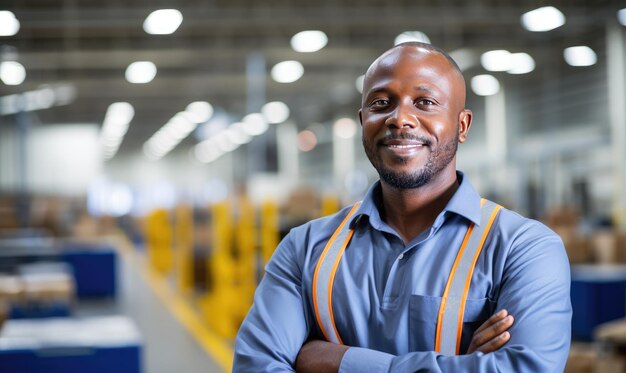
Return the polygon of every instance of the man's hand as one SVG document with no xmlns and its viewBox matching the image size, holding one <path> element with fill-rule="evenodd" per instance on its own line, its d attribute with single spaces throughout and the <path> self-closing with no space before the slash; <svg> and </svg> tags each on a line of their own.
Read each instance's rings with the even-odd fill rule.
<svg viewBox="0 0 626 373">
<path fill-rule="evenodd" d="M 508 330 L 513 324 L 514 320 L 513 316 L 508 314 L 508 310 L 502 309 L 492 316 L 475 331 L 472 340 L 468 349 L 467 354 L 470 354 L 476 351 L 487 353 L 496 351 L 509 341 L 510 337 Z"/>
<path fill-rule="evenodd" d="M 334 373 L 338 372 L 342 358 L 349 346 L 341 345 L 319 340 L 312 340 L 303 345 L 297 357 L 295 367 L 296 372 L 301 373 Z"/>
</svg>

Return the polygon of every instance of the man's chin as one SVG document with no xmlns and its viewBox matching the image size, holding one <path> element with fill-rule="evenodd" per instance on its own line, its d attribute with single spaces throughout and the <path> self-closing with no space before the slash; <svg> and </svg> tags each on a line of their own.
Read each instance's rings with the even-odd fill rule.
<svg viewBox="0 0 626 373">
<path fill-rule="evenodd" d="M 427 184 L 431 180 L 431 175 L 427 172 L 421 170 L 416 173 L 405 173 L 391 172 L 388 170 L 379 170 L 380 179 L 388 185 L 396 189 L 414 189 L 419 188 Z"/>
</svg>

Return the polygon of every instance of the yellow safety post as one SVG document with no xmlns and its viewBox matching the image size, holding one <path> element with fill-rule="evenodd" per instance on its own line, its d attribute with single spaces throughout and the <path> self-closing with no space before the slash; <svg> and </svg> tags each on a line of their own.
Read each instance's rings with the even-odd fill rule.
<svg viewBox="0 0 626 373">
<path fill-rule="evenodd" d="M 279 242 L 280 237 L 279 228 L 279 207 L 276 201 L 270 200 L 265 200 L 261 205 L 261 216 L 260 220 L 261 230 L 261 255 L 263 263 L 267 263 L 271 257 Z"/>
<path fill-rule="evenodd" d="M 230 204 L 226 201 L 215 204 L 212 208 L 213 236 L 213 253 L 208 258 L 208 270 L 209 282 L 213 287 L 202 300 L 200 306 L 205 319 L 211 328 L 218 334 L 224 337 L 232 338 L 236 335 L 237 327 L 231 318 L 234 313 L 236 296 L 234 287 L 235 267 L 232 255 L 232 242 L 233 228 Z"/>
<path fill-rule="evenodd" d="M 328 194 L 327 194 L 322 197 L 321 215 L 324 216 L 330 215 L 338 211 L 339 211 L 340 205 L 339 199 L 335 196 Z"/>
<path fill-rule="evenodd" d="M 236 308 L 233 320 L 238 327 L 243 320 L 249 309 L 252 304 L 254 293 L 256 286 L 256 272 L 257 254 L 256 250 L 257 234 L 255 212 L 251 202 L 244 196 L 240 196 L 238 205 L 239 209 L 238 214 L 238 218 L 235 233 L 235 246 L 236 270 L 235 274 L 236 298 Z"/>
<path fill-rule="evenodd" d="M 172 252 L 173 240 L 172 227 L 169 218 L 168 210 L 162 209 L 157 209 L 148 215 L 146 219 L 146 237 L 148 260 L 152 267 L 159 273 L 163 275 L 168 274 L 172 269 L 172 264 L 173 256 Z"/>
<path fill-rule="evenodd" d="M 191 294 L 193 287 L 193 228 L 193 211 L 191 207 L 187 205 L 178 205 L 175 210 L 175 232 L 176 254 L 176 282 L 179 290 L 183 295 L 187 295 Z"/>
</svg>

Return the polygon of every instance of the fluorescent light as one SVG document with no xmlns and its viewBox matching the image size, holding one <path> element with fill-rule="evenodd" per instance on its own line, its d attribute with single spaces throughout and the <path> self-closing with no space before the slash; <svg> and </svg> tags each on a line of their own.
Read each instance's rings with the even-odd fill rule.
<svg viewBox="0 0 626 373">
<path fill-rule="evenodd" d="M 175 115 L 149 138 L 144 144 L 144 154 L 149 158 L 153 160 L 157 160 L 163 157 L 172 150 L 193 131 L 197 128 L 198 124 L 193 118 L 193 113 L 189 114 L 189 106 L 197 109 L 201 107 L 206 110 L 206 106 L 202 104 L 195 105 L 189 104 L 185 112 L 179 112 Z M 207 114 L 205 112 L 200 114 Z"/>
<path fill-rule="evenodd" d="M 622 9 L 617 12 L 617 16 L 618 20 L 621 25 L 626 26 L 626 8 Z"/>
<path fill-rule="evenodd" d="M 112 104 L 108 107 L 103 121 L 100 141 L 103 146 L 103 155 L 105 159 L 111 159 L 116 153 L 129 127 L 130 122 L 134 116 L 134 109 L 131 104 L 124 102 L 117 102 Z"/>
<path fill-rule="evenodd" d="M 183 18 L 181 12 L 176 9 L 161 9 L 152 12 L 144 21 L 143 26 L 144 31 L 149 34 L 160 35 L 171 34 L 176 31 L 182 22 Z"/>
<path fill-rule="evenodd" d="M 20 22 L 11 11 L 5 10 L 0 10 L 0 36 L 11 36 L 16 35 L 20 28 Z"/>
<path fill-rule="evenodd" d="M 335 121 L 333 128 L 334 135 L 338 137 L 345 139 L 349 139 L 355 136 L 357 128 L 354 120 L 350 118 L 342 118 Z"/>
<path fill-rule="evenodd" d="M 511 53 L 506 50 L 494 50 L 483 53 L 480 58 L 481 64 L 486 70 L 491 71 L 508 71 L 511 67 Z"/>
<path fill-rule="evenodd" d="M 107 110 L 105 117 L 105 121 L 110 120 L 116 122 L 122 122 L 129 123 L 134 116 L 134 109 L 132 105 L 126 102 L 117 102 L 110 105 Z"/>
<path fill-rule="evenodd" d="M 253 136 L 257 136 L 262 134 L 268 130 L 269 126 L 267 122 L 263 116 L 259 113 L 253 113 L 245 116 L 242 121 L 246 125 L 242 128 L 250 135 Z"/>
<path fill-rule="evenodd" d="M 288 119 L 290 112 L 289 108 L 284 102 L 277 101 L 267 103 L 262 107 L 261 112 L 268 123 L 275 124 L 281 123 Z"/>
<path fill-rule="evenodd" d="M 237 122 L 232 124 L 229 128 L 225 130 L 226 134 L 230 141 L 234 143 L 239 145 L 248 143 L 252 140 L 252 136 L 245 132 L 244 128 L 245 124 L 241 122 Z"/>
<path fill-rule="evenodd" d="M 0 80 L 2 80 L 4 84 L 9 85 L 18 85 L 22 83 L 25 79 L 26 75 L 26 71 L 23 65 L 18 62 L 14 61 L 5 61 L 0 63 Z"/>
<path fill-rule="evenodd" d="M 497 79 L 491 75 L 485 74 L 474 76 L 471 80 L 471 85 L 472 91 L 476 94 L 480 96 L 489 96 L 498 93 L 500 89 L 500 85 Z"/>
<path fill-rule="evenodd" d="M 551 6 L 546 6 L 524 13 L 521 17 L 521 22 L 524 28 L 533 32 L 543 32 L 552 30 L 565 24 L 565 17 L 563 13 L 556 8 Z"/>
<path fill-rule="evenodd" d="M 155 64 L 149 61 L 138 61 L 130 64 L 126 69 L 125 76 L 128 82 L 137 84 L 141 84 L 148 83 L 153 80 L 156 75 L 157 70 Z"/>
<path fill-rule="evenodd" d="M 563 53 L 565 61 L 571 66 L 579 67 L 582 66 L 589 66 L 594 65 L 597 61 L 597 55 L 592 49 L 587 46 L 574 46 L 565 49 Z"/>
<path fill-rule="evenodd" d="M 302 31 L 294 35 L 291 39 L 291 45 L 295 52 L 299 52 L 306 53 L 315 52 L 320 50 L 327 45 L 328 40 L 327 36 L 324 32 L 317 30 L 308 30 L 306 31 Z"/>
<path fill-rule="evenodd" d="M 402 43 L 409 42 L 419 42 L 426 43 L 430 44 L 431 42 L 427 35 L 420 31 L 405 31 L 397 36 L 394 41 L 394 45 L 398 45 Z"/>
<path fill-rule="evenodd" d="M 230 152 L 238 148 L 241 144 L 232 141 L 229 136 L 227 131 L 222 131 L 213 138 L 214 143 L 219 149 L 225 153 Z"/>
<path fill-rule="evenodd" d="M 301 63 L 297 61 L 290 60 L 288 61 L 284 61 L 277 64 L 271 69 L 271 75 L 273 79 L 277 82 L 282 83 L 291 83 L 296 81 L 301 78 L 304 72 L 304 69 Z"/>
<path fill-rule="evenodd" d="M 362 94 L 363 92 L 363 87 L 365 75 L 361 75 L 355 79 L 355 86 L 358 92 Z"/>
<path fill-rule="evenodd" d="M 510 69 L 507 70 L 508 73 L 513 74 L 525 74 L 531 72 L 535 69 L 535 62 L 533 58 L 529 54 L 525 53 L 510 53 L 511 64 Z"/>
<path fill-rule="evenodd" d="M 217 159 L 224 154 L 215 144 L 215 142 L 211 139 L 202 142 L 198 144 L 194 148 L 194 155 L 200 162 L 205 163 L 209 163 Z"/>
<path fill-rule="evenodd" d="M 197 101 L 189 104 L 185 111 L 189 118 L 196 123 L 203 123 L 208 121 L 212 116 L 214 111 L 213 107 L 210 103 L 203 101 Z"/>
</svg>

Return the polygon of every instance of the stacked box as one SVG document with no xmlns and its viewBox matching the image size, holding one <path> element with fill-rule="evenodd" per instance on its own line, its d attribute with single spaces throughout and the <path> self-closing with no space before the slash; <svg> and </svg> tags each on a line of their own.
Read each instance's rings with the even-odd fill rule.
<svg viewBox="0 0 626 373">
<path fill-rule="evenodd" d="M 75 300 L 75 284 L 71 268 L 65 263 L 44 263 L 25 264 L 18 268 L 18 280 L 21 287 L 20 296 L 11 303 L 9 318 L 30 318 L 53 317 L 69 316 Z"/>
</svg>

